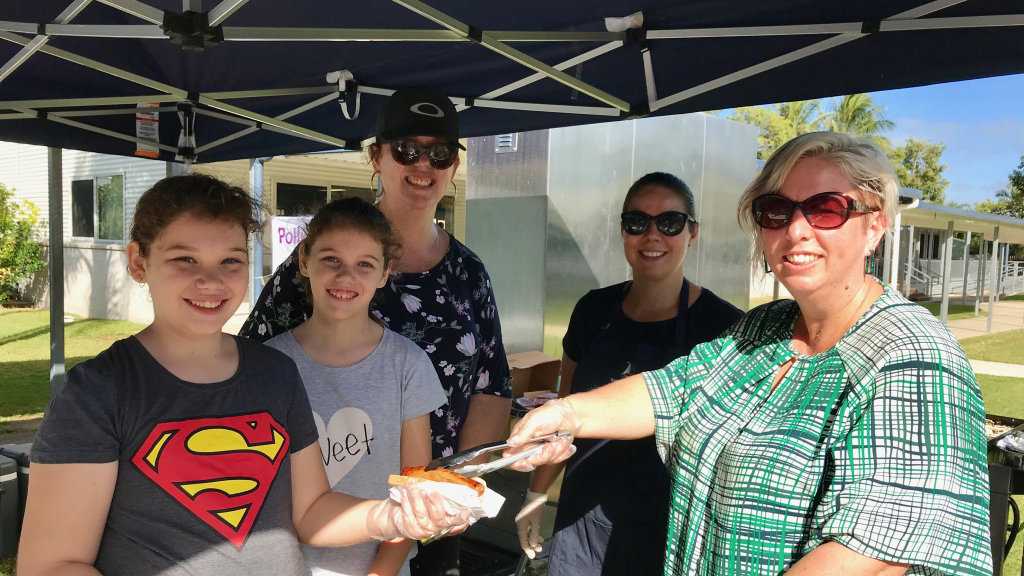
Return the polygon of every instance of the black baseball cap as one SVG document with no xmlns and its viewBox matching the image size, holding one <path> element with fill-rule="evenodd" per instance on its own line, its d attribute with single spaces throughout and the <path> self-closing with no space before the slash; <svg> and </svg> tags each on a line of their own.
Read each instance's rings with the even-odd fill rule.
<svg viewBox="0 0 1024 576">
<path fill-rule="evenodd" d="M 412 136 L 431 136 L 438 137 L 465 149 L 459 142 L 459 133 L 457 112 L 450 99 L 434 90 L 423 88 L 398 89 L 387 101 L 378 118 L 376 138 L 379 143 Z"/>
</svg>

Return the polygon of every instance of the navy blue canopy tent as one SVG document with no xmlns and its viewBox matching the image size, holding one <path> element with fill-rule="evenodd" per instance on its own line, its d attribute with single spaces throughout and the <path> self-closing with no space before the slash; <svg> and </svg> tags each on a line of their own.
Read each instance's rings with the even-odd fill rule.
<svg viewBox="0 0 1024 576">
<path fill-rule="evenodd" d="M 561 2 L 530 0 L 502 3 L 474 0 L 317 1 L 313 0 L 14 0 L 0 7 L 0 139 L 115 154 L 133 155 L 140 144 L 159 149 L 160 159 L 204 162 L 357 147 L 372 135 L 375 116 L 385 96 L 398 87 L 430 85 L 451 96 L 459 107 L 464 136 L 472 136 L 818 97 L 1024 72 L 1024 4 L 1019 0 L 879 0 L 857 2 L 810 0 L 604 0 Z M 151 142 L 155 133 L 136 130 L 136 107 L 147 102 L 159 116 L 159 143 Z"/>
<path fill-rule="evenodd" d="M 50 146 L 50 246 L 62 245 L 61 147 L 124 155 L 147 152 L 165 161 L 204 162 L 361 147 L 374 132 L 374 121 L 385 96 L 400 87 L 431 86 L 450 96 L 459 109 L 463 136 L 475 136 L 828 96 L 1024 72 L 1024 3 L 1020 0 L 593 0 L 589 1 L 385 0 L 6 0 L 0 7 L 0 140 Z M 51 387 L 60 386 L 63 370 L 63 251 L 50 250 Z"/>
</svg>

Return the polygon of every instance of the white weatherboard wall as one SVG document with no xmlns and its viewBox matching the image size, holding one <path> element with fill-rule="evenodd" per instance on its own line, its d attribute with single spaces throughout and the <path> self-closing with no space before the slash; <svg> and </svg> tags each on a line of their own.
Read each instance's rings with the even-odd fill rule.
<svg viewBox="0 0 1024 576">
<path fill-rule="evenodd" d="M 168 170 L 182 171 L 182 166 L 151 160 L 98 154 L 64 149 L 63 154 L 65 310 L 70 314 L 94 318 L 124 319 L 144 323 L 153 319 L 147 288 L 134 284 L 128 275 L 123 241 L 101 241 L 72 237 L 71 181 L 115 175 L 124 176 L 124 231 L 127 238 L 138 198 L 156 181 L 168 175 Z M 331 153 L 300 156 L 274 157 L 264 165 L 264 204 L 272 216 L 276 203 L 278 184 L 290 184 L 368 188 L 373 169 L 363 153 Z M 31 201 L 39 210 L 40 219 L 36 227 L 37 238 L 45 246 L 48 240 L 48 189 L 47 148 L 0 141 L 0 183 L 15 190 L 15 198 Z M 249 190 L 249 160 L 194 165 L 194 172 L 209 174 Z M 455 172 L 454 235 L 462 240 L 465 227 L 466 162 Z M 35 294 L 41 306 L 48 306 L 45 275 L 41 275 Z M 268 217 L 264 234 L 266 274 L 270 273 L 270 222 Z"/>
<path fill-rule="evenodd" d="M 65 312 L 83 317 L 124 319 L 142 323 L 152 321 L 152 311 L 146 287 L 135 284 L 128 275 L 124 241 L 107 241 L 73 237 L 71 222 L 71 181 L 114 175 L 124 176 L 124 232 L 127 237 L 137 201 L 143 192 L 155 182 L 167 175 L 167 163 L 158 161 L 63 150 L 64 258 Z M 48 220 L 47 148 L 4 142 L 0 142 L 0 183 L 15 190 L 15 197 L 30 201 L 38 207 L 40 219 L 36 231 L 41 243 L 46 244 Z M 48 306 L 48 290 L 43 291 L 40 304 Z"/>
</svg>

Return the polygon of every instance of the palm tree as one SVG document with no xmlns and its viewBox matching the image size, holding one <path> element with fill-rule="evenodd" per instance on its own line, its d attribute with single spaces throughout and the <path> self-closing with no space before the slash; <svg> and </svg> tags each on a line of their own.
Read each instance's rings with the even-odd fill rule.
<svg viewBox="0 0 1024 576">
<path fill-rule="evenodd" d="M 829 114 L 826 123 L 829 130 L 837 132 L 842 132 L 870 138 L 883 146 L 889 142 L 880 133 L 894 128 L 894 123 L 886 118 L 882 109 L 874 103 L 869 95 L 861 93 L 843 96 Z"/>
<path fill-rule="evenodd" d="M 778 105 L 778 113 L 782 117 L 790 124 L 794 135 L 798 135 L 819 130 L 820 130 L 828 115 L 820 113 L 820 104 L 818 100 L 806 100 L 804 101 L 798 101 L 782 103 Z"/>
</svg>

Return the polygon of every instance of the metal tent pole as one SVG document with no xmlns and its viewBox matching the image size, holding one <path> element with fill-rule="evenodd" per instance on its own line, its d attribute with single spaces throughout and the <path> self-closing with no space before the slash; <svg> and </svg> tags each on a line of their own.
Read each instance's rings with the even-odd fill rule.
<svg viewBox="0 0 1024 576">
<path fill-rule="evenodd" d="M 725 75 L 681 91 L 658 100 L 653 110 L 680 103 L 705 93 L 740 81 L 762 73 L 857 40 L 866 36 L 861 29 L 842 33 L 793 51 Z M 886 26 L 896 20 L 902 21 L 919 18 L 963 2 L 965 0 L 934 0 L 918 7 L 904 11 L 880 21 L 880 26 Z M 647 37 L 652 39 L 662 37 L 648 32 Z"/>
<path fill-rule="evenodd" d="M 997 285 L 996 297 L 997 301 L 1002 297 L 1004 290 L 1004 277 L 1008 263 L 1009 249 L 1009 244 L 1004 243 L 1000 246 L 1001 252 L 1000 263 L 997 276 Z"/>
<path fill-rule="evenodd" d="M 63 386 L 65 371 L 64 319 L 64 292 L 63 215 L 62 170 L 62 148 L 50 147 L 48 151 L 49 225 L 49 252 L 48 256 L 49 302 L 50 359 L 49 380 L 51 396 L 56 395 Z"/>
<path fill-rule="evenodd" d="M 263 255 L 263 248 L 262 235 L 258 233 L 254 235 L 251 262 L 252 277 L 250 305 L 254 307 L 262 289 Z M 263 182 L 265 157 L 250 160 L 249 176 L 250 180 L 250 194 L 260 207 L 263 202 Z"/>
<path fill-rule="evenodd" d="M 892 238 L 894 234 L 892 230 L 888 230 L 884 233 L 883 240 L 883 254 L 882 258 L 883 264 L 882 269 L 881 280 L 883 284 L 893 284 L 892 271 L 893 267 L 892 264 L 893 248 Z"/>
<path fill-rule="evenodd" d="M 954 221 L 950 220 L 947 225 L 945 233 L 942 257 L 942 275 L 940 315 L 940 320 L 944 323 L 948 323 L 949 295 L 951 280 L 952 256 L 952 249 L 954 237 Z"/>
<path fill-rule="evenodd" d="M 908 227 L 908 256 L 907 261 L 903 270 L 903 295 L 908 298 L 911 294 L 913 285 L 913 270 L 915 267 L 918 245 L 915 233 L 915 226 L 911 223 Z"/>
<path fill-rule="evenodd" d="M 991 333 L 992 327 L 992 319 L 994 315 L 994 307 L 998 282 L 999 250 L 999 225 L 994 227 L 990 262 L 992 287 L 989 293 L 989 300 L 988 315 L 986 323 L 986 331 Z"/>
<path fill-rule="evenodd" d="M 894 220 L 893 226 L 890 235 L 892 247 L 891 248 L 889 258 L 886 262 L 887 268 L 889 275 L 889 282 L 892 288 L 898 291 L 899 281 L 899 271 L 900 251 L 902 219 L 902 212 L 897 210 Z"/>
<path fill-rule="evenodd" d="M 964 288 L 963 293 L 961 296 L 961 304 L 967 304 L 967 284 L 968 280 L 972 275 L 968 274 L 971 270 L 971 231 L 967 231 L 964 235 Z"/>
<path fill-rule="evenodd" d="M 983 233 L 982 233 L 978 258 L 978 273 L 976 283 L 975 306 L 975 317 L 980 313 L 980 304 L 984 294 L 985 280 L 985 262 L 987 246 Z"/>
</svg>

